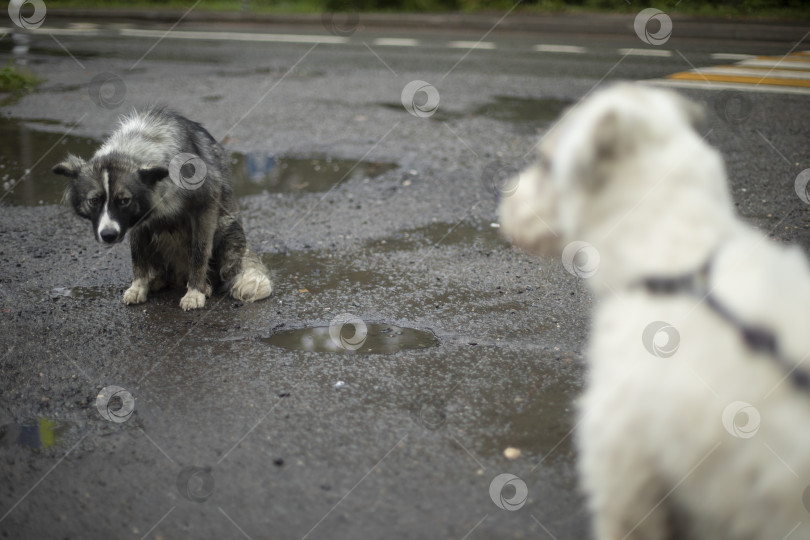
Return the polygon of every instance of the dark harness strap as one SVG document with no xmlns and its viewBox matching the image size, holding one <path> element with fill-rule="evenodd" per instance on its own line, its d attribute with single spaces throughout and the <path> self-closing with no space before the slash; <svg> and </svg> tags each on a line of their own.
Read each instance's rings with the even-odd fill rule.
<svg viewBox="0 0 810 540">
<path fill-rule="evenodd" d="M 729 324 L 738 330 L 747 346 L 754 351 L 768 355 L 785 370 L 795 386 L 804 390 L 810 390 L 810 375 L 798 369 L 796 365 L 788 360 L 780 353 L 777 339 L 774 333 L 766 329 L 748 324 L 743 321 L 717 300 L 708 285 L 711 266 L 711 261 L 696 271 L 682 276 L 667 278 L 656 277 L 643 279 L 640 283 L 651 295 L 665 295 L 688 294 L 705 301 L 712 310 Z"/>
</svg>

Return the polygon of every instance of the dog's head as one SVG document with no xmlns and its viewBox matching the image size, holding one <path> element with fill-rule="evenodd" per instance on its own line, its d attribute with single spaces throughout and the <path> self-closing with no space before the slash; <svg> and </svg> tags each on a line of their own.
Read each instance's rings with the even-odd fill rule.
<svg viewBox="0 0 810 540">
<path fill-rule="evenodd" d="M 155 204 L 155 185 L 168 176 L 168 170 L 163 166 L 145 167 L 139 166 L 131 158 L 115 154 L 106 154 L 86 161 L 79 157 L 71 155 L 51 169 L 54 173 L 68 177 L 70 181 L 63 198 L 64 202 L 72 206 L 78 215 L 92 222 L 95 236 L 98 241 L 105 244 L 114 244 L 122 241 L 128 229 L 143 221 Z"/>
<path fill-rule="evenodd" d="M 503 199 L 499 209 L 503 232 L 524 249 L 537 254 L 560 253 L 565 245 L 575 240 L 594 241 L 607 234 L 626 234 L 626 226 L 668 219 L 668 197 L 681 197 L 683 193 L 706 191 L 718 204 L 728 201 L 722 163 L 716 152 L 703 142 L 696 129 L 703 119 L 700 107 L 671 91 L 630 84 L 618 84 L 593 95 L 566 112 L 540 143 L 536 162 L 520 174 L 515 192 Z"/>
</svg>

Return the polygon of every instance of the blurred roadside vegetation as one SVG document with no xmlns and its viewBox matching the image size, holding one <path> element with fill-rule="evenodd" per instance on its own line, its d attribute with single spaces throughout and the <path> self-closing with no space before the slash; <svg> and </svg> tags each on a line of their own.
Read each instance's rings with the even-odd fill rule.
<svg viewBox="0 0 810 540">
<path fill-rule="evenodd" d="M 0 69 L 0 92 L 29 92 L 35 88 L 40 81 L 36 76 L 9 63 Z"/>
<path fill-rule="evenodd" d="M 15 102 L 22 96 L 33 91 L 41 81 L 38 77 L 27 71 L 9 63 L 4 67 L 0 68 L 0 107 L 6 106 Z"/>
<path fill-rule="evenodd" d="M 683 0 L 679 1 L 635 0 L 628 2 L 621 0 L 523 0 L 517 11 L 529 13 L 634 13 L 645 7 L 655 7 L 670 14 L 677 14 L 722 17 L 740 16 L 777 17 L 810 19 L 810 2 L 806 0 Z M 415 12 L 487 12 L 506 11 L 514 6 L 515 0 L 201 0 L 195 10 L 236 11 L 263 13 L 317 13 L 325 11 Z M 189 9 L 195 2 L 172 0 L 48 0 L 47 6 L 53 8 L 155 9 Z"/>
</svg>

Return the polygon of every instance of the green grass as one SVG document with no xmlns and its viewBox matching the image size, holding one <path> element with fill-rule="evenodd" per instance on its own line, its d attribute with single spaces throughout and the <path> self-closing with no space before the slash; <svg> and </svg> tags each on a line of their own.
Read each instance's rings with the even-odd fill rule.
<svg viewBox="0 0 810 540">
<path fill-rule="evenodd" d="M 524 0 L 516 12 L 533 13 L 584 13 L 588 12 L 607 13 L 635 13 L 645 7 L 656 7 L 670 14 L 678 14 L 717 17 L 776 17 L 809 20 L 810 16 L 810 6 L 806 0 L 682 0 L 635 0 L 628 4 L 625 0 Z M 421 12 L 441 12 L 456 11 L 468 13 L 505 11 L 514 7 L 514 0 L 248 0 L 202 0 L 194 9 L 200 11 L 241 11 L 246 8 L 252 13 L 318 13 L 326 11 Z M 141 9 L 154 10 L 161 9 L 184 10 L 190 8 L 194 3 L 190 1 L 170 0 L 49 0 L 48 8 L 69 8 Z"/>
<path fill-rule="evenodd" d="M 576 13 L 588 12 L 607 13 L 636 13 L 645 7 L 655 7 L 669 14 L 690 15 L 712 17 L 775 17 L 810 20 L 810 8 L 805 0 L 769 0 L 711 1 L 683 0 L 681 2 L 673 1 L 646 0 L 632 2 L 600 0 L 582 0 L 578 2 L 567 2 L 559 0 L 536 0 L 524 6 L 529 11 L 567 12 Z M 509 3 L 502 0 L 460 0 L 462 1 L 479 2 L 483 1 Z"/>
<path fill-rule="evenodd" d="M 22 93 L 31 91 L 39 84 L 40 79 L 34 75 L 25 71 L 20 70 L 15 66 L 10 63 L 0 70 L 0 92 L 7 93 Z"/>
<path fill-rule="evenodd" d="M 244 2 L 240 0 L 202 0 L 195 6 L 194 11 L 243 12 L 246 5 L 248 13 L 321 13 L 324 9 L 324 2 L 320 0 L 287 0 L 269 1 L 265 0 Z M 127 1 L 103 0 L 55 0 L 47 3 L 48 7 L 56 9 L 65 8 L 109 9 L 113 10 L 142 9 L 152 11 L 164 10 L 181 11 L 187 10 L 194 5 L 194 1 L 166 0 L 131 0 Z"/>
</svg>

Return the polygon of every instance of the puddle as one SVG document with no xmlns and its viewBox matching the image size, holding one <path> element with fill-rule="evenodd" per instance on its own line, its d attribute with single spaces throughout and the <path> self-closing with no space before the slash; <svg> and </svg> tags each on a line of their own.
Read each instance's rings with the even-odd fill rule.
<svg viewBox="0 0 810 540">
<path fill-rule="evenodd" d="M 521 98 L 506 96 L 495 96 L 492 102 L 482 105 L 475 110 L 475 116 L 483 116 L 508 123 L 549 123 L 557 119 L 563 111 L 573 104 L 573 101 L 553 98 Z"/>
<path fill-rule="evenodd" d="M 48 121 L 24 121 L 2 118 L 0 122 L 0 200 L 3 204 L 30 206 L 49 204 L 59 204 L 66 186 L 66 178 L 52 173 L 50 168 L 69 153 L 85 156 L 91 155 L 99 143 L 92 139 L 35 130 L 30 128 L 32 124 L 51 125 L 60 124 Z M 51 150 L 44 159 L 42 157 L 50 148 Z"/>
<path fill-rule="evenodd" d="M 38 91 L 42 93 L 49 93 L 70 92 L 86 90 L 87 86 L 82 84 L 74 84 L 70 85 L 64 84 L 42 84 L 38 87 Z M 48 123 L 61 124 L 61 122 L 43 121 L 37 123 Z"/>
<path fill-rule="evenodd" d="M 279 69 L 275 69 L 271 67 L 256 67 L 258 68 L 242 69 L 237 69 L 221 70 L 214 72 L 215 76 L 229 78 L 248 77 L 256 75 L 265 75 L 282 74 L 285 72 Z"/>
<path fill-rule="evenodd" d="M 383 273 L 359 267 L 356 261 L 343 259 L 315 250 L 303 250 L 285 253 L 267 254 L 262 256 L 263 262 L 270 268 L 284 276 L 286 280 L 302 294 L 318 294 L 326 291 L 341 290 L 351 293 L 382 287 L 387 288 L 392 285 L 391 277 Z"/>
<path fill-rule="evenodd" d="M 117 294 L 117 287 L 55 287 L 49 293 L 51 299 L 56 300 L 63 298 L 72 298 L 82 300 L 88 300 L 109 299 Z"/>
<path fill-rule="evenodd" d="M 381 239 L 374 239 L 366 242 L 365 247 L 384 252 L 411 250 L 427 246 L 444 247 L 455 245 L 461 245 L 481 248 L 508 247 L 508 243 L 499 233 L 499 229 L 491 226 L 489 222 L 473 223 L 464 221 L 459 223 L 436 222 L 417 228 L 402 231 Z"/>
<path fill-rule="evenodd" d="M 103 57 L 106 59 L 118 57 L 112 54 L 86 50 L 77 50 L 79 47 L 72 46 L 70 52 L 59 47 L 41 46 L 34 45 L 22 56 L 28 57 L 29 52 L 31 57 L 44 56 L 69 59 L 88 60 Z"/>
<path fill-rule="evenodd" d="M 23 206 L 32 206 L 60 204 L 67 180 L 51 172 L 51 167 L 70 152 L 88 159 L 97 149 L 99 142 L 95 139 L 36 130 L 31 126 L 42 125 L 61 125 L 61 123 L 47 120 L 27 120 L 1 119 L 0 124 L 0 194 L 0 203 Z M 260 194 L 264 192 L 279 193 L 314 192 L 327 191 L 339 183 L 354 180 L 372 179 L 399 167 L 393 163 L 345 160 L 326 157 L 277 157 L 267 153 L 232 153 L 232 168 L 234 191 L 237 197 Z"/>
<path fill-rule="evenodd" d="M 574 101 L 555 98 L 524 98 L 508 96 L 493 96 L 491 101 L 468 109 L 459 111 L 446 109 L 440 105 L 436 113 L 430 116 L 431 120 L 442 122 L 467 118 L 484 117 L 512 124 L 521 132 L 535 133 L 537 127 L 541 127 L 555 121 L 565 109 L 573 105 Z M 400 103 L 380 103 L 381 106 L 394 110 L 406 112 Z"/>
<path fill-rule="evenodd" d="M 11 422 L 0 426 L 0 447 L 17 445 L 34 449 L 51 447 L 59 443 L 60 439 L 72 428 L 70 423 L 44 418 L 40 418 L 22 423 Z"/>
<path fill-rule="evenodd" d="M 255 68 L 241 69 L 231 69 L 216 71 L 214 75 L 231 79 L 234 78 L 240 78 L 256 76 L 281 75 L 287 73 L 297 78 L 323 77 L 327 74 L 322 71 L 301 69 L 297 68 L 291 72 L 289 67 L 279 67 L 264 66 Z"/>
<path fill-rule="evenodd" d="M 365 323 L 359 319 L 351 319 L 342 324 L 278 331 L 266 338 L 260 339 L 264 343 L 291 350 L 319 352 L 358 354 L 390 354 L 407 350 L 432 348 L 439 345 L 439 339 L 429 331 L 377 323 Z"/>
<path fill-rule="evenodd" d="M 350 298 L 360 295 L 367 297 L 379 294 L 404 294 L 412 297 L 414 285 L 411 279 L 405 280 L 392 273 L 388 264 L 379 264 L 379 257 L 399 252 L 410 252 L 431 247 L 442 248 L 457 246 L 467 251 L 487 254 L 499 249 L 510 249 L 508 244 L 488 221 L 474 222 L 465 221 L 460 223 L 435 222 L 421 227 L 399 231 L 386 237 L 366 240 L 362 245 L 367 257 L 342 257 L 327 249 L 309 249 L 262 254 L 262 261 L 270 268 L 284 276 L 292 292 L 303 299 L 312 295 L 330 295 L 336 290 Z M 429 304 L 450 303 L 464 300 L 456 297 L 460 290 L 439 293 L 432 289 Z M 427 292 L 423 283 L 417 288 L 422 293 Z M 421 294 L 417 294 L 419 304 L 425 301 Z M 454 295 L 451 300 L 444 297 L 450 294 Z M 442 292 L 446 286 L 442 284 Z"/>
<path fill-rule="evenodd" d="M 56 46 L 53 42 L 46 42 L 46 46 L 41 45 L 42 41 L 35 43 L 31 35 L 24 31 L 11 32 L 11 39 L 0 40 L 0 53 L 7 54 L 12 54 L 15 59 L 18 63 L 25 64 L 34 57 L 42 55 L 77 59 L 87 59 L 96 58 L 101 56 L 110 57 L 105 53 L 94 51 L 77 51 L 78 47 L 72 46 L 70 52 L 63 47 Z"/>
<path fill-rule="evenodd" d="M 255 152 L 246 154 L 232 153 L 232 169 L 234 192 L 237 197 L 260 194 L 264 192 L 276 193 L 321 192 L 329 190 L 339 183 L 356 180 L 372 179 L 397 168 L 397 164 L 392 163 L 346 160 L 327 157 L 306 158 L 286 157 L 278 157 L 268 153 Z"/>
</svg>

